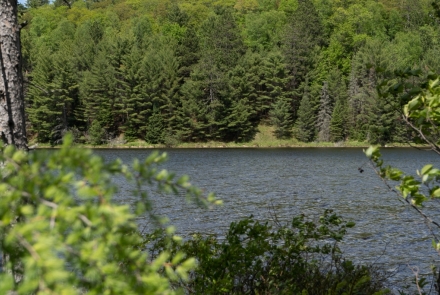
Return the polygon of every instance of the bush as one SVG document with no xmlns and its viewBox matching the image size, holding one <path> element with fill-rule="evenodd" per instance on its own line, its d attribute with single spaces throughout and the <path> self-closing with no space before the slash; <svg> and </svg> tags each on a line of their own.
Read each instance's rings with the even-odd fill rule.
<svg viewBox="0 0 440 295">
<path fill-rule="evenodd" d="M 94 145 L 98 145 L 102 144 L 105 139 L 106 132 L 105 130 L 97 120 L 94 120 L 91 125 L 88 131 L 89 141 L 90 144 Z"/>
<path fill-rule="evenodd" d="M 66 136 L 61 149 L 49 152 L 37 151 L 29 153 L 15 150 L 13 146 L 1 147 L 0 160 L 3 164 L 0 170 L 0 249 L 2 256 L 0 278 L 0 294 L 172 294 L 178 291 L 170 287 L 173 280 L 186 280 L 188 271 L 194 266 L 194 259 L 187 258 L 181 253 L 168 251 L 166 246 L 153 260 L 141 250 L 143 241 L 137 227 L 135 218 L 148 212 L 152 207 L 144 184 L 166 193 L 186 193 L 187 197 L 203 205 L 214 201 L 214 197 L 202 198 L 200 191 L 190 185 L 187 177 L 176 179 L 165 170 L 159 171 L 155 165 L 165 160 L 165 155 L 153 154 L 143 162 L 135 161 L 130 168 L 118 161 L 107 164 L 99 157 L 93 155 L 91 151 L 72 147 L 72 136 Z M 133 185 L 133 193 L 139 200 L 133 213 L 127 205 L 116 205 L 111 200 L 116 188 L 110 179 L 116 175 L 124 178 Z M 168 234 L 173 237 L 172 230 L 168 229 Z"/>
<path fill-rule="evenodd" d="M 371 266 L 356 266 L 351 262 L 343 259 L 337 244 L 343 237 L 347 228 L 354 225 L 326 210 L 317 223 L 309 220 L 302 216 L 294 218 L 289 226 L 271 226 L 267 222 L 261 223 L 250 217 L 231 225 L 225 239 L 221 240 L 214 235 L 204 236 L 197 233 L 189 240 L 182 243 L 174 242 L 172 246 L 172 253 L 184 252 L 197 259 L 198 268 L 191 273 L 189 281 L 176 284 L 191 294 L 386 294 L 390 292 L 382 286 L 385 279 L 384 273 Z M 146 243 L 152 257 L 155 257 L 166 248 L 168 239 L 159 231 L 146 237 Z"/>
</svg>

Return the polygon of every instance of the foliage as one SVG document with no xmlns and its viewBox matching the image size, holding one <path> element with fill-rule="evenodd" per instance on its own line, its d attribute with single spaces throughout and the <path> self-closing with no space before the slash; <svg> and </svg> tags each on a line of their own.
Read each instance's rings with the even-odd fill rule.
<svg viewBox="0 0 440 295">
<path fill-rule="evenodd" d="M 277 101 L 274 104 L 269 114 L 271 123 L 275 128 L 274 133 L 277 139 L 290 138 L 292 134 L 292 124 L 291 115 L 289 112 L 289 105 L 287 100 L 283 97 L 279 97 Z"/>
<path fill-rule="evenodd" d="M 397 97 L 399 101 L 403 103 L 403 108 L 401 112 L 402 120 L 416 133 L 416 137 L 419 141 L 429 145 L 433 151 L 440 155 L 440 149 L 438 145 L 440 141 L 438 124 L 440 119 L 440 77 L 434 74 L 430 74 L 425 78 L 421 78 L 419 82 L 413 84 L 402 82 L 402 78 L 419 78 L 420 71 L 407 69 L 409 70 L 396 73 L 397 81 L 386 81 L 382 83 L 379 92 L 380 96 L 384 99 L 391 99 Z M 440 170 L 436 168 L 431 164 L 427 164 L 419 171 L 417 171 L 417 177 L 408 174 L 397 168 L 385 165 L 378 147 L 371 147 L 364 152 L 374 165 L 377 173 L 385 182 L 390 189 L 392 188 L 388 181 L 400 182 L 394 191 L 411 207 L 426 220 L 431 231 L 433 240 L 432 244 L 435 250 L 440 253 L 440 241 L 436 233 L 440 230 L 440 223 L 432 213 L 425 212 L 423 206 L 426 202 L 440 198 L 440 186 L 437 184 L 440 179 Z M 434 266 L 435 281 L 440 277 L 440 273 L 436 273 L 438 269 Z M 435 286 L 437 292 L 440 292 L 440 286 L 437 282 Z M 417 286 L 420 288 L 424 281 L 417 281 Z"/>
<path fill-rule="evenodd" d="M 148 125 L 147 125 L 145 138 L 146 142 L 153 144 L 162 143 L 164 142 L 164 129 L 162 116 L 158 113 L 155 113 L 149 117 L 148 120 Z"/>
<path fill-rule="evenodd" d="M 100 121 L 94 120 L 96 121 L 93 121 L 88 131 L 88 142 L 93 145 L 98 145 L 102 144 L 105 140 L 106 132 L 103 128 L 99 122 Z"/>
<path fill-rule="evenodd" d="M 225 238 L 221 239 L 214 235 L 194 234 L 192 238 L 181 243 L 173 242 L 172 253 L 182 251 L 196 258 L 198 263 L 197 269 L 191 272 L 189 281 L 178 284 L 190 293 L 201 294 L 388 294 L 382 285 L 383 276 L 373 267 L 357 266 L 341 257 L 337 242 L 343 238 L 347 228 L 354 226 L 352 222 L 347 222 L 328 210 L 316 221 L 302 215 L 293 218 L 291 223 L 287 225 L 263 223 L 255 220 L 252 216 L 231 224 Z M 167 240 L 160 231 L 145 237 L 149 244 L 154 243 L 149 249 L 153 257 L 164 250 Z"/>
<path fill-rule="evenodd" d="M 64 131 L 76 129 L 86 133 L 96 119 L 111 137 L 123 135 L 130 140 L 144 140 L 149 117 L 157 110 L 162 115 L 163 125 L 168 134 L 176 134 L 184 142 L 205 142 L 211 140 L 226 142 L 251 140 L 259 123 L 270 123 L 269 113 L 282 96 L 286 101 L 291 124 L 297 126 L 295 133 L 300 141 L 312 141 L 318 134 L 316 127 L 322 123 L 316 108 L 322 107 L 314 88 L 327 82 L 331 108 L 328 113 L 325 135 L 321 141 L 353 140 L 384 144 L 413 138 L 403 130 L 393 104 L 386 103 L 377 96 L 376 88 L 385 77 L 376 69 L 403 70 L 408 66 L 421 67 L 424 72 L 440 70 L 437 53 L 440 48 L 440 28 L 434 17 L 436 13 L 429 0 L 367 0 L 334 1 L 324 0 L 231 0 L 227 1 L 185 0 L 162 1 L 154 0 L 86 1 L 57 1 L 50 3 L 38 0 L 31 0 L 21 19 L 30 23 L 21 31 L 25 73 L 30 83 L 25 87 L 30 136 L 41 142 L 56 142 Z M 312 91 L 301 107 L 306 80 Z"/>
<path fill-rule="evenodd" d="M 328 85 L 327 81 L 323 83 L 321 95 L 320 104 L 317 120 L 318 138 L 319 141 L 330 141 L 330 127 L 332 111 L 332 104 L 329 92 Z"/>
<path fill-rule="evenodd" d="M 216 202 L 212 194 L 204 199 L 199 190 L 190 185 L 187 177 L 176 178 L 165 170 L 159 171 L 157 165 L 166 159 L 166 155 L 154 153 L 142 162 L 136 161 L 129 167 L 119 161 L 104 163 L 103 159 L 92 154 L 90 150 L 78 149 L 71 146 L 72 138 L 67 135 L 61 149 L 54 151 L 37 151 L 29 153 L 17 150 L 13 146 L 1 147 L 0 159 L 2 163 L 0 189 L 2 197 L 0 203 L 0 250 L 5 258 L 0 275 L 0 294 L 82 294 L 86 292 L 90 294 L 178 294 L 178 289 L 171 288 L 172 281 L 188 279 L 188 272 L 194 265 L 194 259 L 187 258 L 181 253 L 171 252 L 166 249 L 153 259 L 141 250 L 142 239 L 135 221 L 136 217 L 150 212 L 151 221 L 159 220 L 151 213 L 152 207 L 150 196 L 156 192 L 182 194 L 200 204 L 208 204 Z M 136 207 L 115 204 L 112 199 L 117 189 L 112 181 L 112 177 L 121 177 L 133 186 L 133 193 L 138 199 Z M 172 238 L 172 228 L 166 230 Z"/>
</svg>

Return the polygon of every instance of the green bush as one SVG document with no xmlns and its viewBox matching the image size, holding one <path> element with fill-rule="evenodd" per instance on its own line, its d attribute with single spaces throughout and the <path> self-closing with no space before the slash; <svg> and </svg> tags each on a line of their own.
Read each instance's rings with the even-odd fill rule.
<svg viewBox="0 0 440 295">
<path fill-rule="evenodd" d="M 91 125 L 88 131 L 89 141 L 90 144 L 95 145 L 99 145 L 103 143 L 105 139 L 106 132 L 105 130 L 97 120 L 94 120 Z"/>
<path fill-rule="evenodd" d="M 326 210 L 317 222 L 308 220 L 303 216 L 295 217 L 289 226 L 272 226 L 255 220 L 251 217 L 231 224 L 224 240 L 214 235 L 205 236 L 197 234 L 185 242 L 172 242 L 172 253 L 183 252 L 197 259 L 198 268 L 190 274 L 190 281 L 182 281 L 175 286 L 184 288 L 189 294 L 386 294 L 390 292 L 383 287 L 385 278 L 384 273 L 372 266 L 356 266 L 351 262 L 342 258 L 337 244 L 343 237 L 347 228 L 354 225 Z M 169 239 L 158 231 L 145 237 L 148 248 L 153 258 L 167 248 Z"/>
<path fill-rule="evenodd" d="M 166 156 L 154 153 L 143 162 L 136 161 L 129 167 L 118 161 L 106 164 L 101 157 L 93 155 L 91 151 L 72 147 L 72 136 L 66 136 L 61 149 L 49 152 L 39 151 L 28 153 L 16 149 L 12 146 L 1 147 L 0 158 L 2 165 L 0 172 L 0 249 L 1 253 L 0 294 L 171 294 L 180 292 L 172 287 L 171 282 L 188 278 L 188 272 L 195 264 L 194 259 L 187 258 L 181 253 L 168 251 L 166 247 L 153 259 L 141 250 L 143 240 L 138 230 L 135 218 L 150 212 L 151 206 L 145 184 L 157 191 L 168 193 L 186 193 L 187 197 L 201 204 L 216 202 L 212 195 L 202 199 L 200 191 L 189 184 L 187 176 L 177 179 L 165 170 L 159 171 L 156 166 L 165 160 Z M 111 180 L 114 176 L 122 177 L 133 185 L 133 195 L 137 196 L 139 200 L 133 211 L 127 206 L 113 203 L 112 198 L 117 189 Z M 166 232 L 173 238 L 170 227 Z"/>
</svg>

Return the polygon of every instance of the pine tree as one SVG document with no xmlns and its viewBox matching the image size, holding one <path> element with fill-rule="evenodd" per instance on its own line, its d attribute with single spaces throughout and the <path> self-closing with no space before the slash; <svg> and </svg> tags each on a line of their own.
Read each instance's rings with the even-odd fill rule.
<svg viewBox="0 0 440 295">
<path fill-rule="evenodd" d="M 184 78 L 180 81 L 183 83 L 184 79 L 189 78 L 192 70 L 194 66 L 198 62 L 200 58 L 200 54 L 199 52 L 200 48 L 199 39 L 196 32 L 194 27 L 191 26 L 186 28 L 185 34 L 178 44 L 176 50 L 176 56 L 178 57 L 180 66 L 178 72 L 179 77 Z"/>
<path fill-rule="evenodd" d="M 120 66 L 122 63 L 123 50 L 124 44 L 116 42 L 113 38 L 117 38 L 117 36 L 108 36 L 104 41 L 100 43 L 100 49 L 94 61 L 91 71 L 84 72 L 83 76 L 83 80 L 80 87 L 80 96 L 85 108 L 85 118 L 89 126 L 96 119 L 105 130 L 107 135 L 112 137 L 117 136 L 120 132 L 120 128 L 125 123 L 126 117 L 123 113 L 124 108 L 123 85 L 121 85 L 121 77 Z"/>
<path fill-rule="evenodd" d="M 232 99 L 235 100 L 246 99 L 252 110 L 249 119 L 254 126 L 258 126 L 262 118 L 262 113 L 267 113 L 266 108 L 262 107 L 265 100 L 262 96 L 265 96 L 265 86 L 263 82 L 265 72 L 262 70 L 265 58 L 261 53 L 248 51 L 233 70 L 229 72 L 229 80 L 232 91 Z"/>
<path fill-rule="evenodd" d="M 271 124 L 275 127 L 274 134 L 278 139 L 286 139 L 292 137 L 292 127 L 293 123 L 292 120 L 292 116 L 290 112 L 290 105 L 288 100 L 284 97 L 280 96 L 273 106 L 269 113 L 270 117 Z"/>
<path fill-rule="evenodd" d="M 53 94 L 52 82 L 55 76 L 53 64 L 52 55 L 49 50 L 43 50 L 34 64 L 34 68 L 31 77 L 30 75 L 31 81 L 27 97 L 27 112 L 29 120 L 31 124 L 31 132 L 37 135 L 37 140 L 40 142 L 46 142 L 50 141 L 50 136 L 54 126 L 54 119 L 55 115 L 54 110 L 55 98 Z"/>
<path fill-rule="evenodd" d="M 271 51 L 264 55 L 261 63 L 258 66 L 258 77 L 259 79 L 257 89 L 257 97 L 256 106 L 257 114 L 261 120 L 269 120 L 269 112 L 280 96 L 283 96 L 283 100 L 288 101 L 289 105 L 290 113 L 292 113 L 292 108 L 290 107 L 292 103 L 290 94 L 286 88 L 290 77 L 287 71 L 283 55 L 278 51 Z"/>
<path fill-rule="evenodd" d="M 236 23 L 232 13 L 231 9 L 224 7 L 215 7 L 215 14 L 210 15 L 201 26 L 200 31 L 200 48 L 201 56 L 197 65 L 194 66 L 190 77 L 182 87 L 182 92 L 183 98 L 178 120 L 183 137 L 192 141 L 217 140 L 222 140 L 229 123 L 226 119 L 228 115 L 232 113 L 229 109 L 233 104 L 231 100 L 231 90 L 227 73 L 236 66 L 237 62 L 244 52 L 244 46 Z"/>
<path fill-rule="evenodd" d="M 145 130 L 145 138 L 146 142 L 153 144 L 163 143 L 164 141 L 164 130 L 165 130 L 162 116 L 158 111 L 154 111 L 152 115 L 148 118 L 147 124 Z"/>
<path fill-rule="evenodd" d="M 318 140 L 326 142 L 330 141 L 330 125 L 332 110 L 331 102 L 328 90 L 328 82 L 325 81 L 323 84 L 318 115 L 317 120 Z"/>
<path fill-rule="evenodd" d="M 91 124 L 89 129 L 88 130 L 88 139 L 89 143 L 95 146 L 95 145 L 99 145 L 103 143 L 105 139 L 105 131 L 103 127 L 98 120 L 94 120 Z"/>
<path fill-rule="evenodd" d="M 298 117 L 295 123 L 295 137 L 299 140 L 303 142 L 308 142 L 313 141 L 316 135 L 316 112 L 317 108 L 316 103 L 311 93 L 309 83 L 307 78 L 303 87 L 303 95 L 298 111 Z"/>
<path fill-rule="evenodd" d="M 176 111 L 177 132 L 181 140 L 190 142 L 205 141 L 209 138 L 208 129 L 209 128 L 207 116 L 209 111 L 208 104 L 198 98 L 206 96 L 203 86 L 199 80 L 193 77 L 196 74 L 192 74 L 193 78 L 185 82 L 181 89 L 182 94 L 179 105 Z"/>
<path fill-rule="evenodd" d="M 32 125 L 32 129 L 37 135 L 39 142 L 45 142 L 58 143 L 69 129 L 80 123 L 80 116 L 76 111 L 79 106 L 77 78 L 70 52 L 70 42 L 61 44 L 59 52 L 51 54 L 49 50 L 39 56 L 38 61 L 32 74 L 32 82 L 29 90 L 28 101 L 28 107 L 29 119 Z"/>
<path fill-rule="evenodd" d="M 243 98 L 244 99 L 236 99 L 232 100 L 232 105 L 228 109 L 228 113 L 225 119 L 225 126 L 219 130 L 223 133 L 221 138 L 226 141 L 244 142 L 252 140 L 257 132 L 257 126 L 250 119 L 253 114 L 253 110 L 251 105 L 247 99 Z"/>
<path fill-rule="evenodd" d="M 331 141 L 337 142 L 342 141 L 346 139 L 347 131 L 346 125 L 347 119 L 347 109 L 346 102 L 344 97 L 338 97 L 334 108 L 332 114 L 330 124 L 330 137 Z"/>
<path fill-rule="evenodd" d="M 311 0 L 298 0 L 298 8 L 289 16 L 284 37 L 284 54 L 285 54 L 288 72 L 291 77 L 289 84 L 291 90 L 297 89 L 301 83 L 305 80 L 306 76 L 314 67 L 316 52 L 317 49 L 324 44 L 323 29 L 320 18 Z"/>
<path fill-rule="evenodd" d="M 145 91 L 145 86 L 148 82 L 145 78 L 145 71 L 148 71 L 148 68 L 144 67 L 141 50 L 137 47 L 133 46 L 131 51 L 122 57 L 123 67 L 119 68 L 121 73 L 120 80 L 121 88 L 119 91 L 123 100 L 124 107 L 123 112 L 125 118 L 125 122 L 123 127 L 124 139 L 128 141 L 132 141 L 144 136 L 146 122 L 149 114 L 151 112 L 152 104 Z"/>
<path fill-rule="evenodd" d="M 228 114 L 226 120 L 228 128 L 224 128 L 229 134 L 224 137 L 236 141 L 244 141 L 251 140 L 257 131 L 257 127 L 261 119 L 260 112 L 259 98 L 262 78 L 261 67 L 263 63 L 263 57 L 258 53 L 248 52 L 233 70 L 229 72 L 229 84 L 231 88 L 231 97 L 228 108 Z"/>
<path fill-rule="evenodd" d="M 331 104 L 333 109 L 331 118 L 330 127 L 330 139 L 333 141 L 340 141 L 346 138 L 348 126 L 347 125 L 347 89 L 344 78 L 338 69 L 334 67 L 328 75 L 328 87 Z"/>
</svg>

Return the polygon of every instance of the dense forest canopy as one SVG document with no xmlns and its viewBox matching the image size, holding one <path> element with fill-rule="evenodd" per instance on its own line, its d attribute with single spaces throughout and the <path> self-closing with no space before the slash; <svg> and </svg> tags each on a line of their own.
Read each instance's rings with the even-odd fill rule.
<svg viewBox="0 0 440 295">
<path fill-rule="evenodd" d="M 198 142 L 211 140 L 226 141 L 248 141 L 256 135 L 258 124 L 272 124 L 278 138 L 294 137 L 301 141 L 338 141 L 351 140 L 384 143 L 411 140 L 412 135 L 401 121 L 399 111 L 404 101 L 379 98 L 376 88 L 391 72 L 404 70 L 408 67 L 416 67 L 427 73 L 440 71 L 440 28 L 431 0 L 117 0 L 91 1 L 57 0 L 51 4 L 46 0 L 27 0 L 26 7 L 22 7 L 21 20 L 29 23 L 21 32 L 26 88 L 26 99 L 29 136 L 40 142 L 57 143 L 67 131 L 72 131 L 77 142 L 99 144 L 124 134 L 125 140 L 143 139 L 150 143 Z"/>
</svg>

